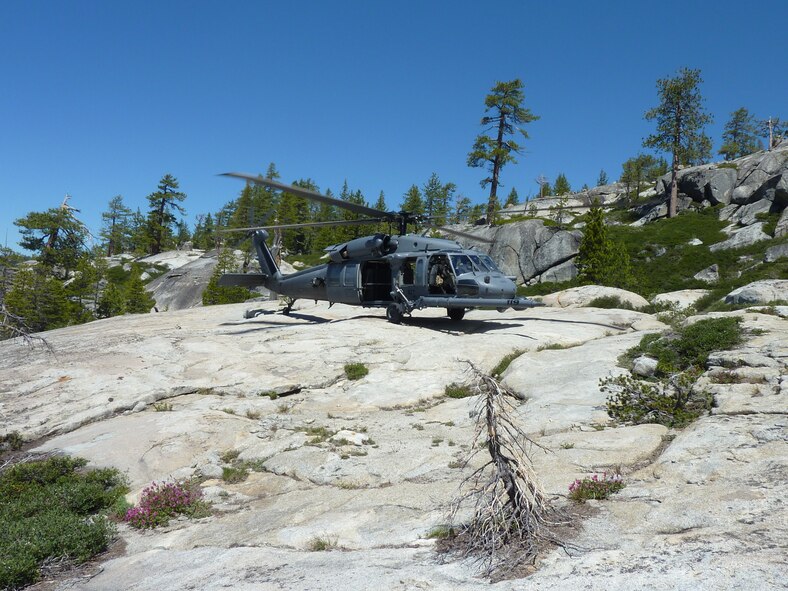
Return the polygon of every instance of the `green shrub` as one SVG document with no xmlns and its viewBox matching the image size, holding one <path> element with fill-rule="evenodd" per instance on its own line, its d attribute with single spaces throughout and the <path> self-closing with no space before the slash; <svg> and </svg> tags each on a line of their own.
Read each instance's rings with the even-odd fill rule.
<svg viewBox="0 0 788 591">
<path fill-rule="evenodd" d="M 603 296 L 595 298 L 588 303 L 586 307 L 591 307 L 607 309 L 616 309 L 635 310 L 634 306 L 630 303 L 622 300 L 619 296 L 609 295 L 611 296 Z"/>
<path fill-rule="evenodd" d="M 455 383 L 451 383 L 445 387 L 444 394 L 448 397 L 454 399 L 460 399 L 472 396 L 473 392 L 468 385 L 459 384 Z"/>
<path fill-rule="evenodd" d="M 35 461 L 12 466 L 0 476 L 0 589 L 16 589 L 35 582 L 39 576 L 39 565 L 50 559 L 64 558 L 80 563 L 105 550 L 114 534 L 114 527 L 105 516 L 118 502 L 128 490 L 122 475 L 115 469 L 83 470 L 88 461 L 78 458 L 54 457 L 46 460 Z"/>
<path fill-rule="evenodd" d="M 685 426 L 710 411 L 713 405 L 713 397 L 705 391 L 693 391 L 693 385 L 699 374 L 698 372 L 684 372 L 673 377 L 669 382 L 665 380 L 653 383 L 635 379 L 629 375 L 601 379 L 599 386 L 602 392 L 608 394 L 606 408 L 610 417 L 621 423 L 641 424 L 652 423 L 679 428 Z"/>
<path fill-rule="evenodd" d="M 24 441 L 18 431 L 14 431 L 0 437 L 0 452 L 8 450 L 16 451 L 22 448 Z"/>
<path fill-rule="evenodd" d="M 349 363 L 344 366 L 344 371 L 346 376 L 348 380 L 357 380 L 362 378 L 368 374 L 369 372 L 368 368 L 362 363 Z"/>
<path fill-rule="evenodd" d="M 633 358 L 643 353 L 658 360 L 657 375 L 663 376 L 693 368 L 704 369 L 709 354 L 714 351 L 728 350 L 742 342 L 742 331 L 739 317 L 722 317 L 704 319 L 662 335 L 654 334 L 645 335 L 638 346 L 630 350 L 627 355 Z"/>
</svg>

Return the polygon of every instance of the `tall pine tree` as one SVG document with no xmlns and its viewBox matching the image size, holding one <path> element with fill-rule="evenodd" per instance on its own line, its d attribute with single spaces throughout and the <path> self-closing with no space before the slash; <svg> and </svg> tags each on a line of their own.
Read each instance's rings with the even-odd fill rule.
<svg viewBox="0 0 788 591">
<path fill-rule="evenodd" d="M 645 113 L 645 120 L 656 120 L 657 131 L 645 139 L 643 145 L 648 148 L 654 148 L 672 155 L 670 193 L 667 217 L 674 217 L 677 213 L 678 190 L 677 185 L 677 175 L 680 164 L 698 164 L 710 159 L 711 140 L 703 131 L 706 124 L 712 123 L 712 117 L 705 112 L 699 87 L 702 82 L 700 70 L 682 68 L 675 77 L 657 80 L 657 87 L 660 104 Z"/>
<path fill-rule="evenodd" d="M 481 125 L 493 135 L 481 134 L 477 137 L 467 160 L 468 165 L 472 167 L 485 167 L 491 174 L 480 182 L 482 187 L 491 186 L 487 208 L 487 216 L 490 223 L 494 220 L 495 211 L 499 206 L 497 191 L 500 181 L 500 174 L 502 167 L 511 162 L 517 163 L 514 155 L 522 152 L 520 145 L 509 137 L 519 132 L 525 140 L 529 136 L 522 126 L 539 118 L 522 105 L 524 100 L 523 83 L 518 79 L 507 82 L 498 82 L 485 100 L 485 113 L 491 113 L 481 118 Z"/>
</svg>

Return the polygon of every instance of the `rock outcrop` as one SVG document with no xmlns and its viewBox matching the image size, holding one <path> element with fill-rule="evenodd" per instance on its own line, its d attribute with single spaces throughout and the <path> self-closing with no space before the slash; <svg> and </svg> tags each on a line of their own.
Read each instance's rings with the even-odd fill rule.
<svg viewBox="0 0 788 591">
<path fill-rule="evenodd" d="M 543 220 L 533 219 L 491 227 L 462 228 L 467 232 L 478 235 L 489 240 L 494 240 L 493 244 L 472 241 L 464 239 L 460 241 L 490 255 L 501 267 L 504 272 L 515 277 L 518 283 L 532 283 L 544 281 L 566 281 L 577 276 L 577 269 L 573 261 L 578 253 L 582 233 L 577 230 L 570 231 L 544 225 Z"/>
<path fill-rule="evenodd" d="M 761 329 L 740 350 L 714 356 L 712 371 L 735 371 L 745 384 L 708 378 L 720 402 L 714 413 L 676 434 L 659 425 L 611 426 L 598 379 L 623 372 L 616 359 L 648 332 L 665 327 L 647 314 L 624 310 L 538 308 L 524 312 L 470 312 L 462 323 L 454 323 L 429 309 L 399 326 L 386 323 L 383 314 L 342 306 L 302 304 L 289 317 L 275 314 L 275 303 L 263 303 L 264 314 L 242 321 L 245 304 L 112 318 L 45 334 L 57 355 L 9 341 L 0 343 L 0 421 L 4 432 L 17 430 L 26 438 L 48 437 L 34 451 L 61 451 L 87 457 L 94 466 L 115 466 L 129 475 L 133 499 L 150 481 L 201 476 L 204 494 L 214 504 L 211 518 L 176 521 L 166 528 L 142 532 L 119 525 L 124 548 L 85 577 L 51 585 L 59 590 L 158 589 L 368 589 L 371 585 L 388 589 L 511 589 L 572 588 L 611 589 L 780 589 L 783 582 L 788 473 L 785 412 L 788 389 L 785 376 L 787 321 L 771 315 L 740 312 L 746 329 Z M 487 372 L 515 348 L 526 351 L 511 363 L 502 380 L 522 398 L 517 410 L 520 424 L 541 447 L 532 450 L 535 471 L 550 497 L 567 508 L 566 489 L 575 478 L 619 466 L 627 488 L 607 501 L 589 501 L 590 516 L 578 525 L 570 552 L 550 550 L 530 577 L 489 584 L 467 562 L 438 563 L 427 533 L 444 519 L 443 508 L 464 475 L 458 464 L 473 433 L 474 398 L 444 398 L 444 385 L 467 380 L 468 360 Z M 229 454 L 256 467 L 245 481 L 233 485 L 218 478 Z M 350 360 L 368 365 L 368 376 L 348 382 L 342 367 Z M 310 552 L 314 539 L 328 539 L 343 551 Z"/>
</svg>

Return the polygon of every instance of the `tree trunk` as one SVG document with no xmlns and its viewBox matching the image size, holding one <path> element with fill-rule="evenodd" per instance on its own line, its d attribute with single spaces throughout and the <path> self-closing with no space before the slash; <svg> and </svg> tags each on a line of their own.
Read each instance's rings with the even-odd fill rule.
<svg viewBox="0 0 788 591">
<path fill-rule="evenodd" d="M 496 142 L 496 154 L 493 161 L 493 166 L 491 187 L 487 211 L 487 221 L 490 225 L 494 221 L 495 213 L 495 205 L 497 198 L 497 194 L 498 180 L 500 168 L 500 153 L 503 143 L 504 124 L 505 124 L 504 116 L 502 113 L 499 123 L 498 135 Z"/>
<path fill-rule="evenodd" d="M 668 217 L 673 219 L 677 214 L 677 198 L 678 194 L 677 185 L 677 175 L 679 162 L 678 161 L 678 152 L 674 150 L 671 176 L 670 195 L 668 207 Z"/>
</svg>

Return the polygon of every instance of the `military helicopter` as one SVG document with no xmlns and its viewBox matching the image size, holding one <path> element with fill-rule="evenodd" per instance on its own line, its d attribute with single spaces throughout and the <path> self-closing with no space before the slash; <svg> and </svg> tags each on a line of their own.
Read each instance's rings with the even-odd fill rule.
<svg viewBox="0 0 788 591">
<path fill-rule="evenodd" d="M 462 321 L 467 309 L 494 308 L 501 312 L 509 308 L 520 310 L 543 305 L 538 302 L 517 296 L 514 278 L 505 275 L 488 255 L 450 240 L 408 233 L 407 225 L 425 221 L 425 217 L 407 212 L 388 212 L 332 198 L 305 188 L 289 185 L 261 176 L 232 172 L 224 175 L 285 192 L 306 199 L 342 208 L 367 217 L 363 219 L 353 220 L 260 226 L 233 230 L 252 232 L 252 242 L 262 273 L 231 273 L 220 276 L 219 286 L 263 287 L 290 299 L 283 313 L 289 313 L 296 299 L 306 299 L 366 307 L 385 308 L 388 321 L 398 324 L 415 310 L 434 307 L 445 308 L 451 321 Z M 286 275 L 281 273 L 266 242 L 269 230 L 332 225 L 367 224 L 377 222 L 389 222 L 398 226 L 399 235 L 378 233 L 327 247 L 327 263 Z M 478 241 L 488 241 L 477 236 L 441 227 L 443 232 Z"/>
</svg>

